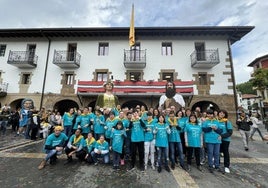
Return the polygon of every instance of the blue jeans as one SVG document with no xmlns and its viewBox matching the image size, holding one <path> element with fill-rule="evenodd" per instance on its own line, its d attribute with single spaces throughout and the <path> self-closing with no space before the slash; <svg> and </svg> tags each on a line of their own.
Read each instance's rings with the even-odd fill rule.
<svg viewBox="0 0 268 188">
<path fill-rule="evenodd" d="M 162 166 L 162 162 L 164 159 L 164 166 L 168 166 L 167 157 L 167 147 L 157 147 L 158 159 L 158 164 L 160 168 Z"/>
<path fill-rule="evenodd" d="M 214 164 L 215 166 L 215 168 L 219 168 L 219 164 L 220 150 L 220 143 L 206 143 L 208 156 L 208 161 L 209 167 L 213 167 Z"/>
<path fill-rule="evenodd" d="M 106 164 L 110 162 L 109 152 L 105 154 L 98 154 L 93 151 L 91 153 L 92 158 L 94 162 L 94 163 L 98 162 L 98 159 L 101 158 L 102 158 L 104 163 Z"/>
<path fill-rule="evenodd" d="M 120 156 L 121 154 L 115 151 L 113 151 L 113 166 L 119 166 L 120 158 Z"/>
<path fill-rule="evenodd" d="M 61 155 L 62 153 L 62 151 L 56 151 L 56 149 L 51 149 L 53 150 L 46 150 L 47 157 L 46 155 L 45 160 L 48 161 L 52 156 L 57 155 Z"/>
<path fill-rule="evenodd" d="M 183 166 L 184 164 L 183 150 L 181 142 L 169 142 L 170 154 L 171 154 L 170 158 L 172 163 L 174 164 L 175 162 L 175 148 L 177 147 L 179 153 L 179 157 L 180 165 Z"/>
<path fill-rule="evenodd" d="M 72 126 L 64 126 L 64 132 L 69 139 L 72 134 Z"/>
</svg>

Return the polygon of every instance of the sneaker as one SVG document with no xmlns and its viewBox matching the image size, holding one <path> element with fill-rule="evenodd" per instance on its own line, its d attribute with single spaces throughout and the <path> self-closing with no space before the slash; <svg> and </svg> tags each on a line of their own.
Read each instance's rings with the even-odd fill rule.
<svg viewBox="0 0 268 188">
<path fill-rule="evenodd" d="M 121 165 L 125 165 L 124 159 L 121 159 L 120 162 Z"/>
<path fill-rule="evenodd" d="M 144 170 L 147 170 L 147 165 L 145 165 L 144 168 Z"/>
<path fill-rule="evenodd" d="M 248 151 L 249 150 L 248 147 L 245 147 L 245 151 Z"/>
<path fill-rule="evenodd" d="M 252 141 L 254 141 L 256 140 L 251 137 L 248 138 Z"/>
<path fill-rule="evenodd" d="M 224 171 L 219 167 L 217 167 L 215 168 L 217 172 L 225 174 L 224 173 L 226 172 Z"/>
<path fill-rule="evenodd" d="M 205 163 L 205 159 L 202 159 L 200 163 L 202 165 L 206 164 Z"/>
<path fill-rule="evenodd" d="M 209 172 L 212 173 L 213 173 L 213 167 L 209 167 Z"/>
<path fill-rule="evenodd" d="M 191 165 L 188 164 L 186 168 L 186 171 L 191 171 Z"/>
<path fill-rule="evenodd" d="M 97 166 L 98 164 L 98 162 L 95 162 L 94 165 Z"/>
<path fill-rule="evenodd" d="M 175 168 L 175 163 L 172 163 L 171 165 L 171 169 L 174 170 Z"/>
<path fill-rule="evenodd" d="M 225 167 L 225 173 L 230 173 L 230 169 L 227 167 Z"/>
<path fill-rule="evenodd" d="M 152 169 L 155 170 L 155 166 L 153 165 L 152 164 Z"/>
<path fill-rule="evenodd" d="M 162 169 L 159 165 L 157 170 L 159 174 L 162 170 Z"/>
<path fill-rule="evenodd" d="M 168 167 L 170 166 L 166 166 L 165 169 L 167 172 L 171 172 L 170 168 Z"/>
<path fill-rule="evenodd" d="M 44 159 L 43 159 L 38 167 L 39 171 L 40 170 L 44 168 L 46 164 L 46 160 Z"/>
</svg>

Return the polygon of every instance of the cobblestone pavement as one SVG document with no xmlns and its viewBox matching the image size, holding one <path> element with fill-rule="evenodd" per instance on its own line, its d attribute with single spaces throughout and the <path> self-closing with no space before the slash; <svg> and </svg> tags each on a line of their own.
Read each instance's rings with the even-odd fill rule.
<svg viewBox="0 0 268 188">
<path fill-rule="evenodd" d="M 144 173 L 137 169 L 127 171 L 124 165 L 120 171 L 114 171 L 111 165 L 106 165 L 100 164 L 97 166 L 85 164 L 74 160 L 72 164 L 64 165 L 67 156 L 63 155 L 58 159 L 57 165 L 48 165 L 42 170 L 38 170 L 37 167 L 44 156 L 42 152 L 43 140 L 32 141 L 19 137 L 15 137 L 9 133 L 8 136 L 0 137 L 0 183 L 1 187 L 42 187 L 74 187 L 78 188 L 83 187 L 95 188 L 100 187 L 105 187 L 152 188 L 165 187 L 169 188 L 188 187 L 204 188 L 207 187 L 215 187 L 219 188 L 224 187 L 268 187 L 267 175 L 268 159 L 268 144 L 260 140 L 259 135 L 254 135 L 256 141 L 250 143 L 248 152 L 244 151 L 241 139 L 239 133 L 235 131 L 233 135 L 232 141 L 230 146 L 231 160 L 230 174 L 224 174 L 217 172 L 212 174 L 208 172 L 206 163 L 203 167 L 203 172 L 198 171 L 193 164 L 190 172 L 186 172 L 179 167 L 169 173 L 164 170 L 160 173 L 149 168 Z"/>
</svg>

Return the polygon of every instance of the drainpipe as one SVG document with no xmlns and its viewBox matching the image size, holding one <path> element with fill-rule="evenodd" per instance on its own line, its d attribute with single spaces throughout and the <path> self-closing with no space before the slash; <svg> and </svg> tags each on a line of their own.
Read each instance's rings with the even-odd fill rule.
<svg viewBox="0 0 268 188">
<path fill-rule="evenodd" d="M 231 76 L 233 84 L 233 88 L 235 103 L 235 110 L 236 118 L 238 118 L 237 115 L 236 110 L 237 112 L 238 106 L 237 96 L 236 85 L 235 78 L 234 69 L 232 56 L 231 45 L 231 40 L 229 39 L 227 40 L 228 46 L 229 56 L 230 60 L 231 70 Z"/>
<path fill-rule="evenodd" d="M 43 105 L 44 93 L 46 80 L 47 74 L 48 63 L 49 59 L 50 49 L 51 43 L 51 39 L 42 32 L 42 30 L 40 30 L 41 33 L 46 39 L 47 37 L 48 43 L 47 55 L 46 59 L 45 70 L 43 80 L 42 90 L 41 94 L 40 105 L 40 109 L 41 109 Z"/>
</svg>

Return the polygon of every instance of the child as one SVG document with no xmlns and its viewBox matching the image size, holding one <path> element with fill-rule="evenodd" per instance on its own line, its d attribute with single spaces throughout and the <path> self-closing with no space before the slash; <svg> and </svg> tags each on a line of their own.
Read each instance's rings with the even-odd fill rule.
<svg viewBox="0 0 268 188">
<path fill-rule="evenodd" d="M 147 116 L 146 120 L 142 120 L 142 121 L 145 125 L 145 134 L 144 149 L 145 153 L 144 157 L 145 163 L 145 170 L 147 170 L 148 161 L 149 155 L 150 154 L 151 165 L 153 170 L 155 170 L 154 162 L 155 162 L 154 158 L 155 146 L 155 141 L 153 133 L 154 125 L 155 122 L 153 118 L 152 119 L 153 115 L 151 112 L 147 112 Z"/>
<path fill-rule="evenodd" d="M 89 164 L 93 163 L 92 157 L 91 156 L 91 152 L 93 151 L 96 141 L 94 137 L 93 138 L 93 133 L 91 132 L 89 132 L 86 139 L 85 138 L 84 147 L 86 152 L 85 159 Z"/>
<path fill-rule="evenodd" d="M 118 121 L 116 125 L 115 129 L 112 130 L 111 137 L 111 145 L 113 152 L 113 169 L 118 170 L 119 170 L 119 165 L 120 159 L 123 154 L 123 145 L 124 137 L 126 137 L 127 136 L 123 126 L 123 123 L 120 121 Z"/>
<path fill-rule="evenodd" d="M 158 157 L 158 172 L 160 173 L 162 169 L 161 164 L 162 166 L 162 158 L 163 156 L 165 169 L 169 172 L 170 172 L 170 168 L 168 166 L 167 158 L 168 140 L 168 134 L 170 134 L 170 130 L 169 126 L 165 123 L 165 117 L 164 115 L 160 115 L 158 119 L 158 123 L 155 124 L 154 132 L 156 141 L 155 146 L 157 147 Z"/>
<path fill-rule="evenodd" d="M 109 144 L 105 139 L 104 135 L 101 135 L 99 139 L 95 144 L 94 150 L 91 153 L 92 158 L 94 163 L 94 165 L 98 165 L 99 161 L 99 160 L 97 159 L 102 158 L 104 163 L 107 164 L 110 162 L 109 149 Z"/>
<path fill-rule="evenodd" d="M 190 122 L 186 123 L 185 130 L 185 142 L 187 149 L 187 158 L 188 170 L 189 172 L 190 168 L 192 157 L 194 151 L 196 163 L 198 170 L 202 171 L 200 161 L 200 151 L 203 145 L 203 141 L 202 128 L 198 123 L 196 115 L 193 114 L 189 116 L 189 121 Z"/>
</svg>

